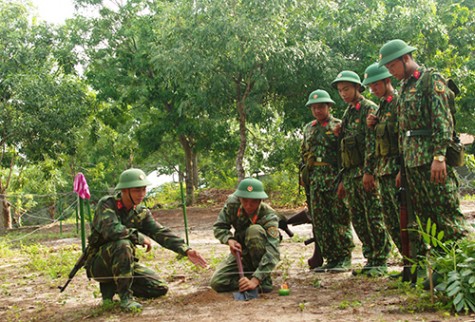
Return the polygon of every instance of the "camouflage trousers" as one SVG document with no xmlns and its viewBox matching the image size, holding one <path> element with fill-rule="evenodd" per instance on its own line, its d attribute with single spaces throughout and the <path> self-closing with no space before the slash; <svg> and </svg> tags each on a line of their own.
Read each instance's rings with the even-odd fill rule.
<svg viewBox="0 0 475 322">
<path fill-rule="evenodd" d="M 381 204 L 379 188 L 369 192 L 364 191 L 361 175 L 355 178 L 355 174 L 358 168 L 346 170 L 349 172 L 344 176 L 343 181 L 346 192 L 348 205 L 354 229 L 358 237 L 362 243 L 362 252 L 364 257 L 368 260 L 368 264 L 378 266 L 385 263 L 389 255 L 390 247 L 390 243 L 389 236 L 385 227 Z"/>
<path fill-rule="evenodd" d="M 410 199 L 413 212 L 413 218 L 418 215 L 424 228 L 429 218 L 435 223 L 438 231 L 444 231 L 444 241 L 450 240 L 454 241 L 462 237 L 466 234 L 466 226 L 465 221 L 460 209 L 460 205 L 458 193 L 458 178 L 453 168 L 448 166 L 447 169 L 448 176 L 444 184 L 437 184 L 430 181 L 431 172 L 430 170 L 431 164 L 406 169 L 408 194 Z M 416 250 L 418 255 L 425 255 L 426 249 L 421 240 L 416 232 L 409 232 L 411 243 L 416 243 Z M 411 228 L 418 230 L 419 228 L 414 219 L 410 224 Z"/>
<path fill-rule="evenodd" d="M 130 295 L 145 298 L 153 298 L 165 295 L 168 290 L 167 284 L 160 280 L 158 275 L 152 270 L 138 263 L 135 257 L 135 246 L 129 239 L 125 239 L 107 243 L 101 246 L 96 254 L 87 268 L 88 276 L 101 283 L 101 292 L 105 289 L 112 289 L 115 285 L 115 292 L 112 292 L 112 297 L 114 293 L 118 293 L 120 297 Z"/>
<path fill-rule="evenodd" d="M 321 249 L 322 257 L 327 260 L 327 263 L 336 262 L 343 260 L 351 260 L 351 253 L 354 247 L 351 225 L 351 221 L 349 212 L 344 202 L 338 198 L 336 194 L 332 191 L 333 187 L 333 181 L 336 175 L 335 171 L 327 165 L 313 168 L 310 174 L 310 187 L 311 203 L 309 210 L 312 220 L 313 235 Z"/>
<path fill-rule="evenodd" d="M 395 177 L 396 179 L 396 174 L 392 175 L 386 175 L 378 178 L 381 196 L 382 210 L 384 216 L 384 220 L 386 227 L 386 229 L 400 253 L 402 255 L 402 249 L 400 224 L 399 203 L 397 195 L 399 190 L 396 186 Z"/>
<path fill-rule="evenodd" d="M 254 272 L 257 269 L 262 258 L 266 252 L 267 234 L 264 228 L 260 225 L 251 225 L 246 231 L 244 245 L 242 245 L 243 254 L 242 255 L 242 259 L 243 269 L 245 277 L 251 279 Z M 239 280 L 240 278 L 236 258 L 230 253 L 225 260 L 220 263 L 216 271 L 213 275 L 210 282 L 210 286 L 217 292 L 227 292 L 234 291 L 239 289 Z M 260 282 L 262 288 L 268 287 L 272 288 L 272 282 L 269 271 L 269 277 Z"/>
</svg>

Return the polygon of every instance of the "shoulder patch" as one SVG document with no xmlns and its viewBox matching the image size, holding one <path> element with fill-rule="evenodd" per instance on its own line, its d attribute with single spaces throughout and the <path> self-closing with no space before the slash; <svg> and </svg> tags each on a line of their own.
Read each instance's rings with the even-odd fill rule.
<svg viewBox="0 0 475 322">
<path fill-rule="evenodd" d="M 435 83 L 434 88 L 436 92 L 440 93 L 444 93 L 445 91 L 445 86 L 444 82 L 440 81 L 442 80 L 439 80 L 435 81 Z"/>
<path fill-rule="evenodd" d="M 272 237 L 274 238 L 278 238 L 279 236 L 279 231 L 277 227 L 273 226 L 272 226 L 267 229 L 267 234 Z"/>
</svg>

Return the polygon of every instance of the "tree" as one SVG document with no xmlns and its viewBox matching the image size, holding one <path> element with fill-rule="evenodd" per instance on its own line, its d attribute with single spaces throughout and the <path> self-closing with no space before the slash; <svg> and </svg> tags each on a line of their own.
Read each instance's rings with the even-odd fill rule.
<svg viewBox="0 0 475 322">
<path fill-rule="evenodd" d="M 12 177 L 25 165 L 43 161 L 47 156 L 57 160 L 60 155 L 73 154 L 77 145 L 76 129 L 82 126 L 89 102 L 86 85 L 73 75 L 68 75 L 54 57 L 57 38 L 52 27 L 45 24 L 38 24 L 30 18 L 27 8 L 21 2 L 0 1 L 0 11 L 3 19 L 0 23 L 1 50 L 2 54 L 0 64 L 0 145 L 2 149 L 0 163 L 2 168 L 0 180 L 0 195 L 2 195 L 3 223 L 6 228 L 11 228 L 11 219 L 8 207 L 7 193 Z"/>
</svg>

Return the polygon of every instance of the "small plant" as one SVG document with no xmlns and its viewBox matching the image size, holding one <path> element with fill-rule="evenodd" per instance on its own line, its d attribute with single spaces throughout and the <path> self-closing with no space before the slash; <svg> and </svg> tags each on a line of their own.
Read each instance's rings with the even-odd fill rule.
<svg viewBox="0 0 475 322">
<path fill-rule="evenodd" d="M 354 308 L 359 307 L 361 307 L 361 302 L 356 300 L 351 302 L 347 300 L 343 300 L 338 306 L 338 309 L 342 310 L 346 309 L 350 307 Z"/>
<path fill-rule="evenodd" d="M 443 241 L 444 235 L 443 231 L 437 231 L 436 225 L 429 218 L 424 228 L 418 217 L 419 232 L 429 250 L 426 257 L 418 261 L 417 265 L 428 271 L 428 280 L 430 284 L 431 303 L 438 305 L 445 305 L 450 303 L 457 312 L 475 312 L 475 272 L 474 268 L 475 260 L 475 244 L 473 240 L 467 237 L 461 239 L 456 242 L 448 241 Z M 435 271 L 438 278 L 438 284 L 434 284 L 433 277 Z M 440 293 L 436 298 L 434 292 L 436 288 Z"/>
</svg>

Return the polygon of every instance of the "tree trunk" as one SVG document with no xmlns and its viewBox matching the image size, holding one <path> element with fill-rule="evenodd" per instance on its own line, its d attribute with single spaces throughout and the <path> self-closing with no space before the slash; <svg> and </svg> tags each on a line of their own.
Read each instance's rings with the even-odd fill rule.
<svg viewBox="0 0 475 322">
<path fill-rule="evenodd" d="M 5 195 L 3 194 L 1 195 L 1 199 L 2 219 L 3 223 L 2 227 L 5 229 L 11 229 L 12 227 L 12 222 L 10 210 L 10 203 L 5 199 Z"/>
<path fill-rule="evenodd" d="M 186 206 L 190 206 L 194 204 L 194 184 L 193 186 L 194 178 L 194 170 L 193 172 L 195 158 L 192 146 L 194 146 L 187 137 L 183 135 L 180 135 L 180 142 L 184 150 L 185 154 L 185 171 L 186 175 L 184 176 L 185 180 L 186 190 Z"/>
<path fill-rule="evenodd" d="M 193 153 L 193 185 L 195 189 L 198 189 L 199 183 L 198 166 L 198 157 L 197 153 Z"/>
<path fill-rule="evenodd" d="M 246 148 L 247 145 L 246 120 L 245 104 L 241 101 L 237 101 L 237 107 L 239 118 L 239 131 L 240 143 L 238 152 L 236 158 L 236 167 L 238 179 L 240 181 L 245 178 L 245 172 L 243 166 L 243 161 Z"/>
</svg>

